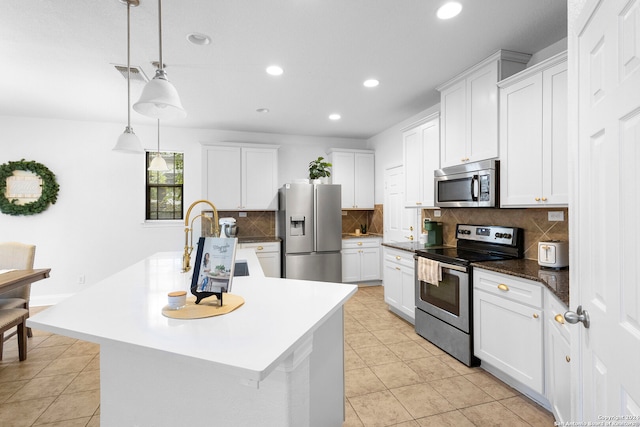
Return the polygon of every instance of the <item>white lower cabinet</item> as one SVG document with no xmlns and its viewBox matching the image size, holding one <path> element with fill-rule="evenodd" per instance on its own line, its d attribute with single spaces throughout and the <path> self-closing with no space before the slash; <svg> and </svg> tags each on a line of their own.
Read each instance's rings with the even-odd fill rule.
<svg viewBox="0 0 640 427">
<path fill-rule="evenodd" d="M 474 307 L 474 353 L 483 363 L 487 363 L 539 394 L 544 394 L 544 378 L 543 293 L 542 286 L 533 282 L 498 273 L 478 269 L 474 269 Z"/>
<path fill-rule="evenodd" d="M 384 247 L 383 250 L 383 276 L 384 294 L 385 302 L 389 305 L 390 309 L 415 325 L 415 270 L 413 252 Z"/>
<path fill-rule="evenodd" d="M 512 386 L 552 411 L 557 422 L 570 421 L 571 411 L 570 333 L 563 317 L 568 308 L 548 289 L 538 282 L 486 270 L 474 268 L 474 354 L 481 359 L 484 368 Z"/>
<path fill-rule="evenodd" d="M 366 238 L 344 239 L 342 242 L 342 279 L 343 283 L 356 282 L 375 281 L 380 279 L 380 250 L 381 238 L 367 237 Z"/>
<path fill-rule="evenodd" d="M 570 333 L 563 315 L 568 309 L 552 293 L 548 292 L 545 296 L 546 334 L 546 378 L 547 396 L 556 420 L 561 423 L 565 423 L 571 420 L 571 382 Z"/>
<path fill-rule="evenodd" d="M 264 273 L 268 277 L 281 277 L 281 255 L 280 242 L 259 242 L 255 243 L 240 243 L 238 246 L 239 249 L 244 249 L 249 248 L 254 249 Z"/>
</svg>

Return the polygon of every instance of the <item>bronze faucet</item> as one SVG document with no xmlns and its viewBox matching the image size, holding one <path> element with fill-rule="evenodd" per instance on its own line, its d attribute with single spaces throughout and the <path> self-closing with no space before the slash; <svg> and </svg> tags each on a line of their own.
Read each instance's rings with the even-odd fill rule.
<svg viewBox="0 0 640 427">
<path fill-rule="evenodd" d="M 212 208 L 214 217 L 213 220 L 213 224 L 210 223 L 211 234 L 215 237 L 219 237 L 220 230 L 219 229 L 219 222 L 217 209 L 210 201 L 202 199 L 204 200 L 197 200 L 190 205 L 185 216 L 185 244 L 183 258 L 183 265 L 182 272 L 188 272 L 191 267 L 190 262 L 191 254 L 193 250 L 193 221 L 201 216 L 210 220 L 210 219 L 201 214 L 195 217 L 190 225 L 189 220 L 191 211 L 196 204 L 203 203 L 207 204 Z M 191 231 L 191 239 L 188 237 Z"/>
</svg>

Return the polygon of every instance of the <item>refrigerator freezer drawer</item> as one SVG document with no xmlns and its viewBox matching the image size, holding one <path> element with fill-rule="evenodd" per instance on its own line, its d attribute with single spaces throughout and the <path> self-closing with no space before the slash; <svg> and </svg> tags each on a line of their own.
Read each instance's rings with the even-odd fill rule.
<svg viewBox="0 0 640 427">
<path fill-rule="evenodd" d="M 340 252 L 331 252 L 329 253 L 289 254 L 284 256 L 285 277 L 289 279 L 297 279 L 342 283 L 342 257 Z"/>
</svg>

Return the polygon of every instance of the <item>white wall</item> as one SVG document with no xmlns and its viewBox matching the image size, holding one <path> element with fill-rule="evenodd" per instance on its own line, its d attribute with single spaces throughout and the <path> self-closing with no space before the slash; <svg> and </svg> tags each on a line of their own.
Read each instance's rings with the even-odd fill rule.
<svg viewBox="0 0 640 427">
<path fill-rule="evenodd" d="M 144 156 L 113 152 L 112 149 L 125 124 L 56 120 L 0 116 L 0 164 L 23 159 L 42 163 L 56 175 L 60 189 L 58 201 L 41 214 L 27 216 L 12 216 L 0 213 L 0 241 L 19 241 L 36 245 L 35 266 L 52 268 L 50 278 L 34 284 L 32 291 L 32 306 L 51 304 L 92 284 L 158 251 L 182 251 L 184 244 L 184 228 L 181 222 L 159 225 L 144 224 Z M 201 143 L 229 141 L 279 144 L 279 184 L 307 176 L 308 163 L 333 147 L 366 149 L 366 140 L 316 137 L 167 127 L 161 127 L 161 150 L 183 151 L 185 155 L 184 199 L 187 206 L 203 196 L 202 185 Z M 157 142 L 156 126 L 134 126 L 135 131 L 147 149 L 155 149 Z M 77 282 L 83 274 L 87 282 L 82 285 Z"/>
<path fill-rule="evenodd" d="M 375 204 L 383 204 L 384 198 L 384 173 L 387 168 L 403 164 L 403 148 L 402 133 L 404 129 L 426 117 L 439 111 L 441 105 L 438 103 L 407 119 L 391 127 L 367 140 L 367 145 L 369 149 L 375 150 Z"/>
</svg>

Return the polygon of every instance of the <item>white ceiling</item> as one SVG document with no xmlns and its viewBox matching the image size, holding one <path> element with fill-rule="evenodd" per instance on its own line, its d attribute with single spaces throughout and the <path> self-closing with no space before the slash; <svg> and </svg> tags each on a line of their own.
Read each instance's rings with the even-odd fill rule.
<svg viewBox="0 0 640 427">
<path fill-rule="evenodd" d="M 367 138 L 439 102 L 436 86 L 500 49 L 534 53 L 567 36 L 567 0 L 457 0 L 465 6 L 458 18 L 441 22 L 434 15 L 442 0 L 163 0 L 163 58 L 169 78 L 178 90 L 188 117 L 165 125 L 307 135 Z M 118 0 L 3 0 L 0 12 L 0 114 L 116 122 L 127 123 L 126 81 L 111 64 L 126 64 L 126 6 Z M 151 62 L 158 59 L 157 0 L 140 0 L 140 6 L 131 10 L 131 64 L 140 66 L 151 79 L 155 73 Z M 192 31 L 210 35 L 213 43 L 205 46 L 191 45 L 185 36 Z M 280 77 L 267 76 L 264 69 L 273 62 L 281 65 L 286 72 Z M 132 126 L 155 122 L 132 111 Z M 361 83 L 372 76 L 380 80 L 379 88 L 365 89 Z M 138 99 L 143 84 L 132 82 L 132 103 Z M 327 116 L 335 111 L 342 115 L 341 121 L 331 122 Z M 257 108 L 268 108 L 270 113 L 256 113 Z"/>
</svg>

